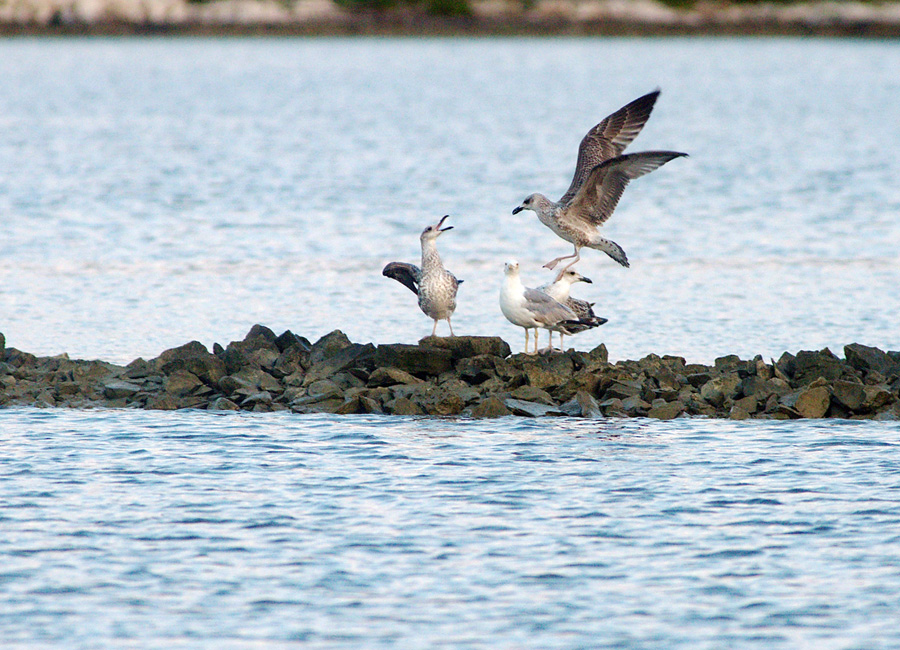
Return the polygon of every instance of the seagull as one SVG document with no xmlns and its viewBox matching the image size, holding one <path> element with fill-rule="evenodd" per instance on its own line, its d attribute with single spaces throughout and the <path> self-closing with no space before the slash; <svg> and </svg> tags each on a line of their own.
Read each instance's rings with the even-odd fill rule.
<svg viewBox="0 0 900 650">
<path fill-rule="evenodd" d="M 447 320 L 451 336 L 455 336 L 450 319 L 456 307 L 456 298 L 458 287 L 463 281 L 458 279 L 444 267 L 436 246 L 436 240 L 443 233 L 453 228 L 453 226 L 441 227 L 449 215 L 445 215 L 439 222 L 424 229 L 420 236 L 422 255 L 420 268 L 412 264 L 400 262 L 391 262 L 384 267 L 382 274 L 401 282 L 418 296 L 418 303 L 421 310 L 435 322 L 431 336 L 435 336 L 438 320 Z"/>
<path fill-rule="evenodd" d="M 525 328 L 525 352 L 528 353 L 529 329 L 543 328 L 553 331 L 560 331 L 564 328 L 590 324 L 580 318 L 570 309 L 542 291 L 525 287 L 521 281 L 518 262 L 513 259 L 505 263 L 505 280 L 500 291 L 500 305 L 502 313 L 512 324 Z M 534 352 L 537 353 L 538 335 L 535 331 L 535 341 Z"/>
<path fill-rule="evenodd" d="M 564 349 L 563 340 L 563 335 L 573 335 L 592 328 L 605 324 L 609 319 L 596 316 L 592 308 L 594 304 L 586 301 L 570 297 L 571 286 L 576 282 L 592 283 L 592 280 L 582 275 L 573 269 L 569 268 L 560 272 L 553 283 L 542 285 L 539 289 L 574 312 L 579 319 L 588 324 L 573 324 L 559 329 L 560 339 L 560 349 Z M 550 345 L 552 349 L 552 332 Z"/>
<path fill-rule="evenodd" d="M 581 141 L 574 176 L 566 193 L 556 203 L 539 193 L 531 194 L 511 213 L 515 215 L 526 209 L 534 211 L 541 222 L 555 232 L 558 236 L 574 245 L 574 254 L 556 258 L 544 266 L 553 270 L 561 260 L 574 258 L 563 270 L 572 266 L 580 260 L 580 248 L 587 247 L 603 251 L 622 266 L 630 266 L 625 252 L 617 243 L 601 237 L 597 229 L 611 216 L 629 182 L 654 170 L 673 159 L 688 156 L 684 153 L 671 151 L 650 151 L 623 155 L 623 151 L 637 136 L 649 117 L 660 91 L 656 90 L 633 101 L 607 117 L 588 132 Z"/>
</svg>

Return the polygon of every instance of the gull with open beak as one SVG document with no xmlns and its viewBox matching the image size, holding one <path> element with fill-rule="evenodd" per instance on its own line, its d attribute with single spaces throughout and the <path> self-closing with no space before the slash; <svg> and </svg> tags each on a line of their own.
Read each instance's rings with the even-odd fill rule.
<svg viewBox="0 0 900 650">
<path fill-rule="evenodd" d="M 453 274 L 445 269 L 436 246 L 436 240 L 443 233 L 453 228 L 453 226 L 441 227 L 450 215 L 445 215 L 439 222 L 424 229 L 420 236 L 421 250 L 421 268 L 412 264 L 400 262 L 391 262 L 384 267 L 383 275 L 399 281 L 417 295 L 420 309 L 434 321 L 432 336 L 436 334 L 437 322 L 446 319 L 450 328 L 450 335 L 455 337 L 450 319 L 456 307 L 456 298 L 458 286 L 462 281 L 457 279 Z"/>
</svg>

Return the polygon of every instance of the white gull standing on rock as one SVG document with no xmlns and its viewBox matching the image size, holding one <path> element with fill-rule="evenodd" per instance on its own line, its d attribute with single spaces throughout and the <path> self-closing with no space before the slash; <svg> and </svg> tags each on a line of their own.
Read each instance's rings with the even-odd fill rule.
<svg viewBox="0 0 900 650">
<path fill-rule="evenodd" d="M 567 268 L 558 273 L 553 283 L 543 285 L 538 289 L 544 292 L 557 301 L 569 308 L 583 322 L 562 327 L 558 330 L 560 337 L 560 349 L 564 349 L 563 335 L 573 335 L 606 323 L 608 319 L 596 316 L 592 308 L 594 304 L 570 296 L 571 286 L 577 282 L 593 283 L 591 279 L 587 278 L 571 268 Z M 552 331 L 550 345 L 552 349 Z"/>
<path fill-rule="evenodd" d="M 502 313 L 512 324 L 525 328 L 525 352 L 528 353 L 529 329 L 543 328 L 553 331 L 560 331 L 564 328 L 589 324 L 579 318 L 574 312 L 542 291 L 526 287 L 521 282 L 518 262 L 513 259 L 505 263 L 505 279 L 500 292 L 500 305 Z M 535 331 L 535 346 L 534 353 L 538 352 L 538 335 Z"/>
<path fill-rule="evenodd" d="M 422 311 L 434 321 L 432 336 L 436 333 L 438 320 L 447 320 L 451 336 L 454 336 L 450 319 L 456 307 L 456 298 L 458 286 L 462 281 L 445 269 L 436 247 L 436 239 L 443 233 L 453 228 L 453 226 L 440 228 L 449 215 L 445 215 L 438 223 L 425 228 L 420 236 L 421 250 L 421 268 L 409 263 L 392 262 L 383 267 L 383 275 L 394 279 L 405 285 L 418 296 L 418 304 Z"/>
<path fill-rule="evenodd" d="M 622 155 L 624 150 L 640 132 L 649 117 L 660 91 L 656 90 L 633 101 L 607 117 L 588 132 L 581 141 L 574 176 L 566 193 L 556 203 L 539 193 L 529 195 L 512 213 L 516 214 L 527 209 L 534 211 L 541 222 L 555 232 L 558 236 L 574 245 L 574 254 L 557 258 L 544 265 L 552 270 L 561 260 L 575 258 L 565 268 L 571 267 L 580 260 L 580 248 L 587 247 L 603 251 L 622 266 L 629 267 L 625 251 L 616 243 L 600 236 L 598 229 L 612 214 L 629 182 L 654 170 L 673 159 L 688 154 L 671 151 L 651 151 Z"/>
</svg>

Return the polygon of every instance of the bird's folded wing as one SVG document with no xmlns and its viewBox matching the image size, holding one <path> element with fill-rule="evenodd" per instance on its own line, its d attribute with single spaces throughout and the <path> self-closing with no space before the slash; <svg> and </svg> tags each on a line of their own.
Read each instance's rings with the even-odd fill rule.
<svg viewBox="0 0 900 650">
<path fill-rule="evenodd" d="M 542 291 L 526 287 L 524 295 L 526 302 L 526 307 L 534 316 L 536 320 L 546 324 L 553 324 L 565 320 L 577 320 L 577 316 L 571 310 L 554 299 Z"/>
</svg>

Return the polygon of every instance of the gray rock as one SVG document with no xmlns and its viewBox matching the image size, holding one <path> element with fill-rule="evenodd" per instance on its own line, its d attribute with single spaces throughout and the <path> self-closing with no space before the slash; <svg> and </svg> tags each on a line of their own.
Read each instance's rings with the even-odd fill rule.
<svg viewBox="0 0 900 650">
<path fill-rule="evenodd" d="M 461 359 L 484 355 L 503 358 L 508 357 L 511 353 L 510 345 L 498 337 L 473 336 L 445 337 L 429 336 L 419 340 L 419 345 L 423 347 L 440 348 L 449 350 L 454 361 Z"/>
<path fill-rule="evenodd" d="M 445 390 L 439 387 L 428 386 L 423 389 L 417 391 L 413 397 L 414 401 L 429 415 L 445 416 L 460 414 L 465 407 L 465 400 L 459 395 L 451 391 Z"/>
<path fill-rule="evenodd" d="M 377 346 L 374 356 L 374 363 L 376 367 L 394 367 L 412 374 L 419 374 L 429 376 L 437 376 L 452 369 L 453 360 L 451 351 L 447 349 L 401 344 L 385 344 Z"/>
<path fill-rule="evenodd" d="M 754 360 L 756 368 L 756 376 L 764 380 L 771 379 L 774 375 L 773 367 L 766 364 L 760 356 L 757 356 Z"/>
<path fill-rule="evenodd" d="M 768 394 L 757 393 L 735 400 L 732 409 L 737 408 L 745 411 L 748 415 L 754 413 L 758 410 L 759 402 L 762 397 L 763 401 Z"/>
<path fill-rule="evenodd" d="M 728 418 L 734 420 L 743 420 L 748 419 L 751 417 L 749 412 L 740 406 L 736 402 L 732 407 L 729 413 Z"/>
<path fill-rule="evenodd" d="M 331 377 L 341 372 L 369 366 L 375 353 L 375 348 L 371 343 L 363 344 L 350 343 L 326 358 L 318 356 L 314 357 L 311 353 L 310 360 L 311 364 L 304 379 L 304 385 L 320 379 Z"/>
<path fill-rule="evenodd" d="M 456 374 L 464 381 L 470 384 L 480 384 L 486 381 L 495 375 L 495 361 L 497 357 L 486 355 L 478 355 L 464 358 L 457 361 L 455 367 Z"/>
<path fill-rule="evenodd" d="M 700 388 L 712 379 L 712 374 L 703 370 L 702 372 L 696 372 L 688 374 L 686 378 L 690 385 L 696 388 Z"/>
<path fill-rule="evenodd" d="M 341 330 L 335 330 L 322 337 L 313 344 L 309 351 L 309 359 L 311 364 L 316 364 L 332 357 L 352 344 L 348 337 Z"/>
<path fill-rule="evenodd" d="M 254 393 L 248 396 L 241 402 L 241 406 L 245 408 L 254 406 L 258 404 L 271 404 L 273 401 L 273 396 L 267 391 L 260 391 L 262 392 Z"/>
<path fill-rule="evenodd" d="M 149 376 L 158 374 L 159 372 L 156 361 L 146 361 L 139 357 L 128 364 L 121 376 L 126 379 L 142 379 Z"/>
<path fill-rule="evenodd" d="M 647 413 L 647 417 L 663 420 L 670 420 L 676 418 L 685 410 L 685 405 L 677 401 L 654 403 Z"/>
<path fill-rule="evenodd" d="M 376 368 L 369 377 L 366 385 L 370 387 L 376 387 L 391 386 L 401 384 L 410 385 L 424 383 L 419 379 L 407 372 L 396 368 Z"/>
<path fill-rule="evenodd" d="M 591 362 L 604 364 L 608 363 L 608 351 L 606 345 L 602 343 L 593 349 L 588 353 L 588 357 Z"/>
<path fill-rule="evenodd" d="M 385 405 L 393 415 L 399 415 L 413 416 L 417 415 L 426 415 L 424 409 L 416 403 L 405 397 L 400 397 L 386 404 Z"/>
<path fill-rule="evenodd" d="M 523 385 L 511 391 L 510 396 L 518 400 L 530 402 L 536 402 L 551 406 L 555 406 L 555 402 L 548 392 L 531 385 Z"/>
<path fill-rule="evenodd" d="M 344 402 L 333 412 L 336 414 L 342 415 L 349 414 L 357 414 L 365 412 L 358 394 L 345 398 Z"/>
<path fill-rule="evenodd" d="M 186 370 L 181 369 L 173 372 L 165 377 L 163 384 L 163 390 L 170 395 L 177 397 L 181 397 L 189 395 L 204 384 L 196 375 Z"/>
<path fill-rule="evenodd" d="M 265 326 L 258 324 L 254 324 L 245 337 L 243 341 L 247 343 L 259 340 L 264 341 L 266 345 L 276 343 L 277 337 L 271 329 Z"/>
<path fill-rule="evenodd" d="M 701 397 L 706 401 L 717 408 L 722 407 L 726 399 L 733 399 L 736 395 L 741 379 L 736 373 L 732 374 L 727 374 L 715 377 L 704 384 L 700 391 Z"/>
<path fill-rule="evenodd" d="M 604 390 L 603 395 L 604 399 L 617 398 L 623 400 L 632 397 L 641 395 L 643 391 L 643 385 L 640 381 L 618 380 L 613 382 Z"/>
<path fill-rule="evenodd" d="M 241 409 L 236 403 L 225 397 L 219 397 L 212 402 L 208 407 L 208 410 L 219 411 L 236 411 Z"/>
<path fill-rule="evenodd" d="M 622 405 L 624 409 L 629 415 L 636 416 L 645 416 L 651 407 L 652 406 L 638 396 L 632 396 L 622 400 Z"/>
<path fill-rule="evenodd" d="M 551 406 L 534 402 L 530 402 L 511 398 L 504 399 L 504 404 L 513 414 L 528 417 L 559 416 L 564 416 L 565 414 L 559 407 Z"/>
<path fill-rule="evenodd" d="M 169 375 L 179 370 L 185 370 L 193 374 L 206 384 L 215 386 L 220 379 L 226 375 L 226 366 L 224 361 L 209 352 L 204 345 L 195 340 L 187 344 L 165 351 L 153 362 L 148 363 L 148 370 L 151 363 L 155 365 L 162 374 Z M 128 376 L 132 378 L 139 378 L 144 370 L 136 360 L 129 367 Z M 147 372 L 144 376 L 151 373 Z"/>
<path fill-rule="evenodd" d="M 297 335 L 288 330 L 274 340 L 281 353 L 296 347 L 300 352 L 305 352 L 307 356 L 312 347 L 308 339 Z"/>
<path fill-rule="evenodd" d="M 309 352 L 300 346 L 290 346 L 283 350 L 275 359 L 271 366 L 270 374 L 279 379 L 283 379 L 289 376 L 304 372 L 309 366 Z"/>
<path fill-rule="evenodd" d="M 5 346 L 6 342 L 5 337 L 1 331 L 0 333 L 0 361 L 4 360 L 5 354 Z"/>
<path fill-rule="evenodd" d="M 844 352 L 848 364 L 857 370 L 867 373 L 874 371 L 886 377 L 900 372 L 900 365 L 887 353 L 877 348 L 854 343 L 844 347 Z"/>
<path fill-rule="evenodd" d="M 241 375 L 226 375 L 217 382 L 218 388 L 226 395 L 232 395 L 236 393 L 240 390 L 246 395 L 256 392 L 259 388 L 255 381 Z"/>
<path fill-rule="evenodd" d="M 309 403 L 337 397 L 343 398 L 343 391 L 333 380 L 325 379 L 316 381 L 309 385 L 307 389 L 307 403 Z"/>
<path fill-rule="evenodd" d="M 832 390 L 833 400 L 851 411 L 857 411 L 862 407 L 866 400 L 866 393 L 862 384 L 842 380 L 838 380 L 833 383 Z"/>
<path fill-rule="evenodd" d="M 864 405 L 866 409 L 876 411 L 889 404 L 895 401 L 895 399 L 891 392 L 882 386 L 864 386 L 865 396 L 866 394 Z"/>
<path fill-rule="evenodd" d="M 492 395 L 483 400 L 471 409 L 471 416 L 477 418 L 494 418 L 507 416 L 511 415 L 511 411 L 506 406 L 498 397 Z"/>
<path fill-rule="evenodd" d="M 522 371 L 530 385 L 543 389 L 550 389 L 565 385 L 574 375 L 574 365 L 572 359 L 566 354 L 552 354 L 547 356 L 533 357 L 516 356 L 520 361 Z"/>
<path fill-rule="evenodd" d="M 792 385 L 797 386 L 807 385 L 820 377 L 832 381 L 841 378 L 844 372 L 844 367 L 840 360 L 827 348 L 820 351 L 799 351 L 794 360 L 795 371 L 792 376 Z"/>
<path fill-rule="evenodd" d="M 804 418 L 821 418 L 826 415 L 830 402 L 830 390 L 825 386 L 820 385 L 801 391 L 794 405 L 795 410 Z"/>
<path fill-rule="evenodd" d="M 131 397 L 138 393 L 143 388 L 139 385 L 131 382 L 116 380 L 105 382 L 103 389 L 104 396 L 108 399 L 126 398 Z M 67 382 L 70 386 L 74 386 L 76 393 L 78 389 L 78 384 L 74 382 Z"/>
<path fill-rule="evenodd" d="M 562 412 L 571 417 L 579 417 L 593 419 L 599 419 L 604 417 L 603 413 L 594 397 L 588 393 L 583 391 L 579 391 L 569 400 L 559 407 Z"/>
</svg>

